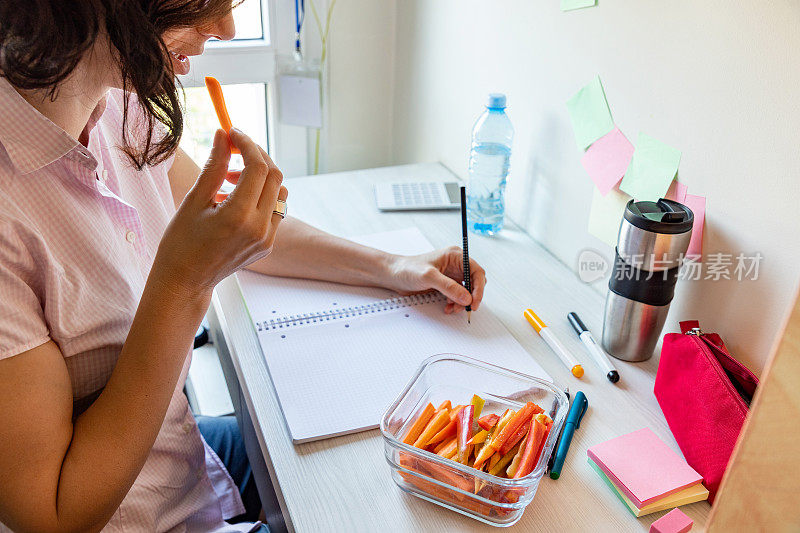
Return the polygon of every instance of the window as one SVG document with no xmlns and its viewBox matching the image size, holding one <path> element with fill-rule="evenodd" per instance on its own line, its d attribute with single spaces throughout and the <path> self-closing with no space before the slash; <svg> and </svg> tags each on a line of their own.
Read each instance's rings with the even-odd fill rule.
<svg viewBox="0 0 800 533">
<path fill-rule="evenodd" d="M 247 134 L 262 147 L 268 147 L 266 93 L 266 85 L 261 83 L 247 83 L 245 84 L 228 84 L 223 87 L 223 92 L 232 123 Z M 185 89 L 186 102 L 185 131 L 180 145 L 194 161 L 201 167 L 207 159 L 211 149 L 211 144 L 215 130 L 219 128 L 219 123 L 209 96 L 205 87 L 190 87 Z M 232 160 L 232 167 L 241 167 L 240 155 L 233 155 Z"/>
<path fill-rule="evenodd" d="M 270 43 L 270 19 L 267 0 L 246 0 L 234 9 L 233 13 L 236 26 L 236 37 L 231 42 L 211 41 L 207 43 L 205 53 L 201 56 L 191 58 L 191 72 L 179 78 L 185 89 L 185 130 L 180 146 L 202 167 L 208 156 L 214 131 L 220 126 L 204 84 L 204 77 L 211 74 L 221 82 L 232 122 L 270 152 L 270 125 L 269 92 L 275 77 L 275 66 L 274 51 Z"/>
<path fill-rule="evenodd" d="M 233 11 L 236 28 L 236 35 L 235 40 L 263 39 L 269 43 L 269 36 L 265 29 L 269 27 L 264 20 L 261 2 L 258 0 L 247 0 L 236 7 Z"/>
</svg>

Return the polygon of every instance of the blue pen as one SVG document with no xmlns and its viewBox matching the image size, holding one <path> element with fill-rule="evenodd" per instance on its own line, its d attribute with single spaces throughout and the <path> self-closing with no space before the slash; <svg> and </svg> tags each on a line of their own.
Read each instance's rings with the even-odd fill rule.
<svg viewBox="0 0 800 533">
<path fill-rule="evenodd" d="M 574 432 L 579 426 L 582 419 L 588 407 L 588 401 L 583 392 L 578 391 L 575 396 L 567 416 L 563 431 L 558 447 L 553 466 L 550 472 L 551 479 L 558 479 L 566 457 Z"/>
</svg>

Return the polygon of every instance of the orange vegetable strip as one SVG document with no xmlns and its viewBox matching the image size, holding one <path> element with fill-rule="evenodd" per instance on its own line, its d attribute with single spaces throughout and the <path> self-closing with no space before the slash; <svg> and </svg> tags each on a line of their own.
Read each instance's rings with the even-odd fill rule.
<svg viewBox="0 0 800 533">
<path fill-rule="evenodd" d="M 493 454 L 488 462 L 488 466 L 487 469 L 490 470 L 500 461 L 502 457 L 500 454 L 496 453 L 494 454 Z"/>
<path fill-rule="evenodd" d="M 528 433 L 530 426 L 526 423 L 522 423 L 517 430 L 498 450 L 501 455 L 507 454 L 509 450 L 522 440 L 522 438 Z"/>
<path fill-rule="evenodd" d="M 534 404 L 532 402 L 528 402 L 525 406 L 518 411 L 511 420 L 509 420 L 503 429 L 492 441 L 489 445 L 496 450 L 500 450 L 505 443 L 515 434 L 521 425 L 528 423 L 531 416 L 533 416 Z"/>
<path fill-rule="evenodd" d="M 482 465 L 495 453 L 495 451 L 490 444 L 487 444 L 482 447 L 475 460 L 473 467 L 477 469 L 481 469 Z"/>
<path fill-rule="evenodd" d="M 488 430 L 492 428 L 501 418 L 496 414 L 490 414 L 482 417 L 478 419 L 478 423 L 481 428 Z"/>
<path fill-rule="evenodd" d="M 455 419 L 457 417 L 458 413 L 466 407 L 465 405 L 458 405 L 451 411 L 450 416 L 451 420 Z"/>
<path fill-rule="evenodd" d="M 468 453 L 472 450 L 468 448 L 468 443 L 472 437 L 472 430 L 474 409 L 474 405 L 469 404 L 459 414 L 457 417 L 458 458 L 459 462 L 465 465 L 468 458 Z"/>
<path fill-rule="evenodd" d="M 513 418 L 516 413 L 513 410 L 507 409 L 493 431 L 493 436 L 491 440 L 483 446 L 476 458 L 474 466 L 475 468 L 480 469 L 484 462 L 490 458 L 496 450 L 491 445 L 510 420 Z"/>
<path fill-rule="evenodd" d="M 443 457 L 449 458 L 450 454 L 457 452 L 457 440 L 453 440 L 448 442 L 449 443 L 437 452 L 437 454 Z"/>
<path fill-rule="evenodd" d="M 465 449 L 462 456 L 458 457 L 457 460 L 462 464 L 469 466 L 469 460 L 472 454 L 474 448 L 474 444 L 468 444 Z"/>
<path fill-rule="evenodd" d="M 418 448 L 423 448 L 431 438 L 449 423 L 449 411 L 445 409 L 436 412 L 420 435 L 414 443 L 414 446 Z"/>
<path fill-rule="evenodd" d="M 521 447 L 521 443 L 518 443 L 515 447 L 506 454 L 500 458 L 498 462 L 493 466 L 489 470 L 489 474 L 496 476 L 506 469 L 511 462 L 517 454 L 520 447 Z"/>
<path fill-rule="evenodd" d="M 506 471 L 506 477 L 513 478 L 518 468 L 521 459 L 525 449 L 527 440 L 530 435 L 526 435 L 526 436 L 521 442 L 518 449 L 517 447 L 517 452 L 514 456 L 512 461 L 508 467 Z"/>
<path fill-rule="evenodd" d="M 428 480 L 422 479 L 405 472 L 399 472 L 406 482 L 414 486 L 419 490 L 454 505 L 463 507 L 486 516 L 491 516 L 492 511 L 498 514 L 504 514 L 508 512 L 503 509 L 480 502 L 474 500 L 452 490 L 446 489 Z"/>
<path fill-rule="evenodd" d="M 486 439 L 489 433 L 489 432 L 485 430 L 481 430 L 481 431 L 475 434 L 469 442 L 468 444 L 474 444 L 472 445 L 483 443 Z"/>
<path fill-rule="evenodd" d="M 457 461 L 457 457 L 458 449 L 457 444 L 452 447 L 452 449 L 447 448 L 447 449 L 442 452 L 446 452 L 444 451 L 448 452 L 440 454 L 447 459 L 451 459 L 455 461 Z"/>
<path fill-rule="evenodd" d="M 451 401 L 449 400 L 447 400 L 441 403 L 437 409 L 437 411 L 439 411 L 445 409 L 451 409 Z"/>
<path fill-rule="evenodd" d="M 211 76 L 205 76 L 205 83 L 221 126 L 225 131 L 229 134 L 232 127 L 232 123 L 229 116 L 225 102 L 221 85 L 218 80 Z M 239 150 L 231 144 L 231 153 L 240 154 Z"/>
<path fill-rule="evenodd" d="M 455 436 L 453 436 L 453 438 L 449 440 L 443 440 L 443 441 L 434 447 L 433 453 L 439 454 L 440 451 L 452 445 L 455 446 L 457 445 L 457 441 Z"/>
<path fill-rule="evenodd" d="M 450 437 L 456 435 L 456 426 L 457 422 L 456 418 L 458 414 L 464 407 L 463 405 L 459 405 L 449 413 L 450 420 L 448 424 L 431 438 L 426 445 L 436 444 L 445 441 Z"/>
<path fill-rule="evenodd" d="M 531 427 L 529 436 L 527 440 L 523 454 L 518 467 L 513 477 L 518 478 L 522 477 L 530 473 L 533 469 L 535 465 L 534 461 L 537 457 L 547 431 L 547 427 L 534 417 L 531 420 Z"/>
<path fill-rule="evenodd" d="M 552 420 L 547 415 L 543 414 L 538 414 L 534 416 L 538 422 L 543 424 L 546 427 L 545 432 L 533 461 L 533 468 L 538 462 L 539 456 L 541 455 L 543 448 L 552 426 Z"/>
<path fill-rule="evenodd" d="M 435 410 L 432 404 L 429 402 L 409 429 L 405 437 L 402 442 L 406 444 L 413 445 L 413 444 L 425 428 L 432 417 Z"/>
<path fill-rule="evenodd" d="M 427 445 L 428 441 L 450 422 L 450 413 L 445 409 L 441 411 L 435 411 L 430 421 L 420 435 L 414 442 L 414 446 L 417 448 L 423 448 Z"/>
<path fill-rule="evenodd" d="M 495 432 L 496 436 L 502 430 L 511 418 L 516 414 L 514 410 L 507 409 L 501 417 L 497 424 L 497 428 Z"/>
</svg>

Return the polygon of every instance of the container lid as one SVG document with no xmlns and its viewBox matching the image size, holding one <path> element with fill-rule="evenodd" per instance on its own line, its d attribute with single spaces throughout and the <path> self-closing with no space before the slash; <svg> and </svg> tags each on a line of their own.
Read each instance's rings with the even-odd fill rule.
<svg viewBox="0 0 800 533">
<path fill-rule="evenodd" d="M 506 95 L 501 93 L 489 93 L 488 99 L 486 107 L 493 109 L 502 109 L 506 108 Z"/>
<path fill-rule="evenodd" d="M 661 198 L 657 202 L 647 201 L 635 202 L 631 199 L 628 203 L 623 218 L 636 227 L 648 231 L 665 234 L 678 234 L 687 232 L 692 229 L 694 217 L 691 209 L 681 203 Z"/>
</svg>

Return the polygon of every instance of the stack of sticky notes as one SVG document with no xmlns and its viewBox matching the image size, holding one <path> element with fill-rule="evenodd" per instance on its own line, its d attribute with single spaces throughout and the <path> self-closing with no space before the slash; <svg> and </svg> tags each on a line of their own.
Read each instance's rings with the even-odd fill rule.
<svg viewBox="0 0 800 533">
<path fill-rule="evenodd" d="M 702 477 L 650 430 L 650 429 L 646 428 L 591 447 L 587 451 L 590 465 L 636 517 L 707 499 L 709 492 L 702 484 Z"/>
</svg>

